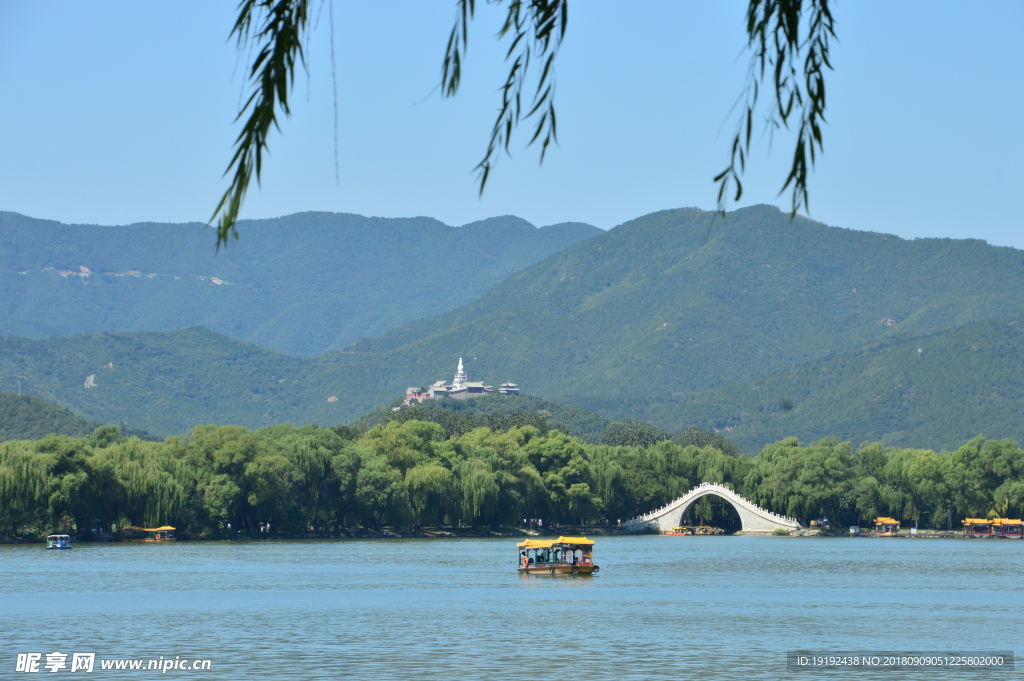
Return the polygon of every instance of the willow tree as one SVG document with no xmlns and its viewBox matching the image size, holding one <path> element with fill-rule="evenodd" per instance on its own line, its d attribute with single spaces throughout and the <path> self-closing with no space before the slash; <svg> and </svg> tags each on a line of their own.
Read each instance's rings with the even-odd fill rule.
<svg viewBox="0 0 1024 681">
<path fill-rule="evenodd" d="M 741 179 L 749 157 L 755 118 L 765 88 L 772 95 L 765 119 L 769 129 L 796 128 L 796 140 L 790 169 L 779 193 L 790 190 L 792 215 L 808 205 L 808 174 L 822 148 L 826 105 L 825 72 L 830 69 L 830 42 L 837 37 L 829 0 L 749 0 L 744 22 L 750 59 L 736 130 L 729 148 L 729 163 L 713 180 L 718 186 L 718 209 L 723 212 L 731 194 L 737 202 L 744 192 Z M 279 128 L 279 115 L 290 116 L 290 97 L 297 65 L 304 65 L 313 0 L 242 0 L 230 36 L 235 39 L 241 56 L 254 55 L 247 70 L 250 90 L 235 119 L 244 121 L 225 174 L 233 178 L 210 219 L 217 224 L 217 247 L 228 244 L 229 237 L 239 238 L 236 226 L 241 206 L 254 174 L 258 183 L 271 128 Z M 481 194 L 500 155 L 508 153 L 518 125 L 528 121 L 532 128 L 527 146 L 539 144 L 541 163 L 558 134 L 555 101 L 555 61 L 568 29 L 568 0 L 487 0 L 504 8 L 505 15 L 496 37 L 506 43 L 507 76 L 499 88 L 500 104 L 481 160 L 475 168 Z M 441 65 L 440 89 L 444 97 L 454 96 L 459 90 L 476 0 L 457 0 L 456 18 L 446 44 Z M 320 0 L 327 3 L 333 32 L 333 0 Z"/>
<path fill-rule="evenodd" d="M 413 514 L 413 521 L 421 525 L 438 526 L 444 523 L 446 516 L 450 517 L 458 495 L 456 488 L 456 480 L 453 472 L 436 461 L 430 461 L 425 464 L 416 466 L 408 470 L 405 476 L 405 484 Z"/>
<path fill-rule="evenodd" d="M 51 466 L 50 462 L 33 450 L 29 442 L 12 442 L 0 443 L 0 534 L 18 534 L 25 529 L 38 529 L 45 520 L 47 506 L 46 501 L 47 484 Z"/>
<path fill-rule="evenodd" d="M 161 443 L 142 442 L 134 437 L 103 449 L 95 454 L 92 463 L 94 485 L 102 485 L 105 471 L 117 485 L 97 488 L 93 504 L 95 520 L 109 519 L 121 526 L 130 524 L 151 526 L 170 524 L 177 526 L 184 520 L 191 498 L 190 490 L 194 487 L 194 474 L 185 462 L 171 455 L 169 449 Z"/>
<path fill-rule="evenodd" d="M 755 503 L 770 510 L 799 519 L 805 522 L 823 515 L 834 521 L 843 521 L 856 517 L 854 496 L 855 478 L 851 443 L 828 438 L 802 447 L 796 437 L 791 437 L 765 447 L 752 461 L 741 488 L 742 493 Z"/>
<path fill-rule="evenodd" d="M 479 428 L 463 436 L 456 444 L 457 449 L 467 455 L 475 456 L 486 461 L 495 475 L 500 489 L 498 504 L 501 510 L 500 515 L 492 519 L 492 523 L 514 523 L 520 518 L 533 514 L 542 495 L 543 485 L 542 477 L 531 460 L 524 446 L 541 438 L 540 430 L 532 425 L 520 425 L 505 432 L 495 431 L 487 427 Z"/>
<path fill-rule="evenodd" d="M 294 510 L 301 519 L 301 529 L 312 528 L 321 529 L 326 525 L 340 525 L 339 516 L 343 518 L 351 497 L 352 474 L 348 469 L 353 462 L 345 454 L 345 450 L 351 446 L 351 442 L 342 438 L 332 430 L 310 425 L 298 427 L 286 423 L 260 429 L 256 434 L 267 442 L 280 454 L 290 461 L 296 477 L 292 493 Z"/>
</svg>

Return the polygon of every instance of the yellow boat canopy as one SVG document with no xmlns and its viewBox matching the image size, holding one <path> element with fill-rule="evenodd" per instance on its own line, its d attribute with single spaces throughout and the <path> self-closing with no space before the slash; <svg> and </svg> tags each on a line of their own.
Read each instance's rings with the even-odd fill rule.
<svg viewBox="0 0 1024 681">
<path fill-rule="evenodd" d="M 963 524 L 991 524 L 996 521 L 987 519 L 971 518 L 967 518 L 963 520 Z"/>
<path fill-rule="evenodd" d="M 146 528 L 135 526 L 127 526 L 121 529 L 126 530 L 133 530 L 150 532 L 163 531 L 172 531 L 177 529 L 171 526 L 163 526 L 156 528 Z"/>
<path fill-rule="evenodd" d="M 889 517 L 879 517 L 874 520 L 875 525 L 884 524 L 899 524 L 901 521 Z"/>
<path fill-rule="evenodd" d="M 555 540 L 543 540 L 529 539 L 517 544 L 518 547 L 527 549 L 548 548 L 560 544 L 565 544 L 581 546 L 592 546 L 595 542 L 585 537 L 560 537 Z"/>
<path fill-rule="evenodd" d="M 991 521 L 991 524 L 996 525 L 1021 525 L 1023 520 L 1017 519 L 996 518 Z"/>
</svg>

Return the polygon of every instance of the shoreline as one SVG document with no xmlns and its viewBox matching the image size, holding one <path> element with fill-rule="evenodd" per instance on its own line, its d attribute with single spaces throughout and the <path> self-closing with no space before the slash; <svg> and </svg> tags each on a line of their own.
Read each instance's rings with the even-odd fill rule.
<svg viewBox="0 0 1024 681">
<path fill-rule="evenodd" d="M 241 532 L 231 535 L 202 537 L 180 536 L 173 541 L 248 541 L 337 539 L 408 539 L 515 538 L 571 536 L 668 536 L 652 532 L 628 532 L 616 527 L 564 527 L 551 530 L 512 528 L 487 529 L 457 528 L 433 528 L 406 531 L 382 530 L 352 530 L 340 532 L 316 532 L 284 534 L 252 534 Z M 1003 537 L 978 537 L 966 536 L 962 532 L 934 530 L 920 531 L 914 534 L 883 535 L 873 532 L 864 532 L 856 535 L 837 531 L 824 531 L 803 529 L 788 535 L 743 535 L 739 533 L 714 535 L 719 537 L 740 536 L 763 536 L 777 539 L 792 538 L 947 539 L 1007 539 Z M 88 544 L 97 543 L 123 543 L 115 535 L 71 535 L 72 543 Z M 34 537 L 15 537 L 5 536 L 0 538 L 0 544 L 44 544 L 46 539 Z M 123 542 L 128 543 L 155 543 L 151 542 Z"/>
</svg>

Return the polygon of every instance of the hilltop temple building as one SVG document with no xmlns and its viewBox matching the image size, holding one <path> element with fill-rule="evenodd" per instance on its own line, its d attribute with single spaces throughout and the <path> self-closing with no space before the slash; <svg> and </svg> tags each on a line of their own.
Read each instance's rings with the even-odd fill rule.
<svg viewBox="0 0 1024 681">
<path fill-rule="evenodd" d="M 455 399 L 464 399 L 482 396 L 493 392 L 492 387 L 482 381 L 468 381 L 464 368 L 462 359 L 460 356 L 458 367 L 452 382 L 448 383 L 443 380 L 436 381 L 425 390 L 419 387 L 408 387 L 405 402 L 408 405 L 421 402 L 426 399 L 437 399 L 445 397 L 451 397 Z M 500 386 L 498 393 L 505 395 L 519 394 L 518 386 L 513 383 L 505 383 Z"/>
</svg>

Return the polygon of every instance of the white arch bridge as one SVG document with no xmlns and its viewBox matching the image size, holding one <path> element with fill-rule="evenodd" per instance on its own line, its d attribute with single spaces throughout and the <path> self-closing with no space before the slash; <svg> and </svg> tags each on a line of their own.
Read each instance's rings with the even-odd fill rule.
<svg viewBox="0 0 1024 681">
<path fill-rule="evenodd" d="M 629 520 L 623 525 L 629 531 L 638 532 L 654 530 L 664 533 L 681 524 L 682 517 L 687 508 L 700 498 L 709 495 L 715 495 L 730 503 L 738 513 L 742 524 L 741 534 L 769 534 L 777 529 L 796 530 L 801 529 L 799 522 L 792 518 L 778 515 L 760 507 L 725 486 L 715 483 L 705 482 L 667 505 L 643 516 Z"/>
</svg>

